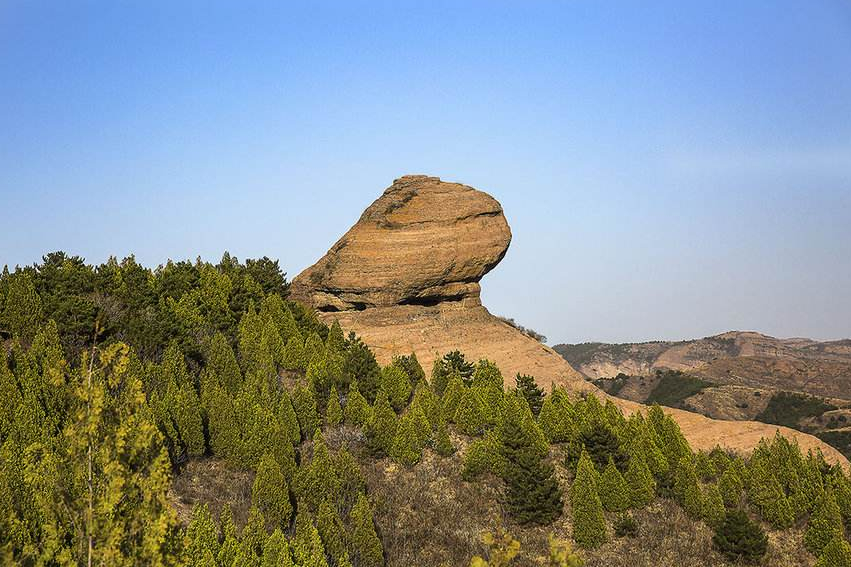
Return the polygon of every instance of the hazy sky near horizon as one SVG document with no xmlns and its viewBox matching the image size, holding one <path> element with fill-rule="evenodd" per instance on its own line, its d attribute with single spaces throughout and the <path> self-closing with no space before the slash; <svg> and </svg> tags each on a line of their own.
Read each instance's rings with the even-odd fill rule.
<svg viewBox="0 0 851 567">
<path fill-rule="evenodd" d="M 851 4 L 847 0 L 656 2 L 162 2 L 47 2 L 7 0 L 0 7 L 0 265 L 30 264 L 58 248 L 96 262 L 133 253 L 146 266 L 189 257 L 217 260 L 225 249 L 241 258 L 269 255 L 293 276 L 320 257 L 397 176 L 422 172 L 485 190 L 502 202 L 514 235 L 509 254 L 483 282 L 485 306 L 547 335 L 551 343 L 692 338 L 734 329 L 825 339 L 851 336 Z"/>
</svg>

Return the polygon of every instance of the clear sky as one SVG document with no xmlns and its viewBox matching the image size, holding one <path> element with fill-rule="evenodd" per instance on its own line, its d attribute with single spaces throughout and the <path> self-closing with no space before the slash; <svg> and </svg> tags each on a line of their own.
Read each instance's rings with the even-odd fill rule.
<svg viewBox="0 0 851 567">
<path fill-rule="evenodd" d="M 0 4 L 0 264 L 31 264 L 48 251 L 62 249 L 95 262 L 131 254 L 152 267 L 172 257 L 217 260 L 226 249 L 239 257 L 274 256 L 292 276 L 321 256 L 393 179 L 409 172 L 434 175 L 486 190 L 502 202 L 515 237 L 503 264 L 483 280 L 485 303 L 494 313 L 508 315 L 560 342 L 691 338 L 734 329 L 759 330 L 776 336 L 851 337 L 851 4 L 846 0 L 659 2 L 196 2 L 50 2 L 2 0 Z"/>
</svg>

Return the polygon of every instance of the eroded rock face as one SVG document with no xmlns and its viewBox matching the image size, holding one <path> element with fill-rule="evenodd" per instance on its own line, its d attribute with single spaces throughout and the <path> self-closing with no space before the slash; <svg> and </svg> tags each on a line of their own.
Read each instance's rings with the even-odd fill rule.
<svg viewBox="0 0 851 567">
<path fill-rule="evenodd" d="M 479 280 L 504 257 L 511 239 L 511 233 L 500 204 L 487 194 L 462 184 L 444 182 L 435 177 L 416 175 L 399 178 L 364 212 L 359 220 L 317 263 L 300 274 L 292 283 L 292 296 L 306 301 L 321 311 L 345 311 L 397 305 L 435 305 L 442 302 L 457 301 L 470 305 L 479 304 Z"/>
<path fill-rule="evenodd" d="M 507 387 L 513 386 L 516 373 L 529 373 L 548 391 L 553 383 L 576 393 L 593 392 L 601 398 L 610 397 L 588 381 L 551 348 L 531 338 L 489 313 L 479 300 L 479 280 L 503 258 L 512 236 L 499 203 L 488 195 L 464 185 L 443 182 L 434 177 L 408 176 L 396 180 L 322 259 L 292 280 L 291 296 L 315 306 L 326 323 L 337 320 L 345 331 L 354 331 L 371 347 L 380 363 L 388 364 L 394 355 L 415 353 L 427 373 L 434 360 L 451 350 L 462 350 L 470 361 L 486 358 L 500 366 Z M 839 452 L 812 436 L 793 430 L 751 421 L 716 421 L 694 413 L 668 408 L 694 449 L 710 449 L 716 445 L 742 451 L 752 450 L 762 437 L 771 437 L 777 432 L 796 440 L 804 451 L 819 448 L 831 462 L 848 463 Z M 611 398 L 626 413 L 647 410 L 645 406 L 625 399 Z"/>
</svg>

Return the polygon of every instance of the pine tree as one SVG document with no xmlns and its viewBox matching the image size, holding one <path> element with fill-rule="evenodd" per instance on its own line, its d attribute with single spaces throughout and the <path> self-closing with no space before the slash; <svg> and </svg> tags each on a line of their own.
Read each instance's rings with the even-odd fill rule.
<svg viewBox="0 0 851 567">
<path fill-rule="evenodd" d="M 598 491 L 600 496 L 601 502 L 606 511 L 615 512 L 625 512 L 630 506 L 630 493 L 626 482 L 624 478 L 615 466 L 611 458 L 602 475 Z"/>
<path fill-rule="evenodd" d="M 408 405 L 412 389 L 410 381 L 407 375 L 403 369 L 393 364 L 391 364 L 382 369 L 381 376 L 381 387 L 387 394 L 392 407 L 398 412 Z"/>
<path fill-rule="evenodd" d="M 206 361 L 207 367 L 217 378 L 219 384 L 227 390 L 232 396 L 238 391 L 242 383 L 242 375 L 235 355 L 227 339 L 221 332 L 215 334 L 211 340 L 207 353 L 207 357 Z"/>
<path fill-rule="evenodd" d="M 303 439 L 311 438 L 321 423 L 317 408 L 317 402 L 312 388 L 299 386 L 292 393 L 291 400 L 301 431 L 301 435 Z"/>
<path fill-rule="evenodd" d="M 270 354 L 273 362 L 278 366 L 283 367 L 285 363 L 285 344 L 281 337 L 277 326 L 273 320 L 270 318 L 265 321 L 262 333 L 262 338 L 261 342 L 262 348 Z"/>
<path fill-rule="evenodd" d="M 366 481 L 357 462 L 351 454 L 345 450 L 341 450 L 334 455 L 334 463 L 340 482 L 340 495 L 338 499 L 338 508 L 341 513 L 345 513 L 349 511 L 357 500 L 358 494 L 366 489 Z"/>
<path fill-rule="evenodd" d="M 545 461 L 546 455 L 526 433 L 515 415 L 511 415 L 501 424 L 499 437 L 504 461 L 503 478 L 508 486 L 507 496 L 509 513 L 521 524 L 534 523 L 543 525 L 550 524 L 561 515 L 562 509 L 561 490 L 555 477 L 553 467 Z"/>
<path fill-rule="evenodd" d="M 381 390 L 377 398 L 370 417 L 364 428 L 364 435 L 366 439 L 367 450 L 374 456 L 379 457 L 387 455 L 391 452 L 393 441 L 395 437 L 397 425 L 397 417 L 390 404 L 385 393 Z"/>
<path fill-rule="evenodd" d="M 450 421 L 454 422 L 454 417 L 458 407 L 467 390 L 464 385 L 459 374 L 453 373 L 449 378 L 446 386 L 442 393 L 441 400 L 441 404 L 446 416 Z"/>
<path fill-rule="evenodd" d="M 372 404 L 380 385 L 381 377 L 381 368 L 378 364 L 372 351 L 364 344 L 362 340 L 350 332 L 343 360 L 343 381 L 350 384 L 355 380 L 359 381 L 358 390 Z"/>
<path fill-rule="evenodd" d="M 450 376 L 450 369 L 444 364 L 442 359 L 436 358 L 433 363 L 431 378 L 431 383 L 434 390 L 437 395 L 442 396 L 448 385 Z"/>
<path fill-rule="evenodd" d="M 323 500 L 327 498 L 336 499 L 340 493 L 340 479 L 338 475 L 331 455 L 321 431 L 317 430 L 313 438 L 313 452 L 310 462 L 299 471 L 298 486 L 298 493 L 299 501 L 304 501 L 311 511 L 316 511 Z"/>
<path fill-rule="evenodd" d="M 702 517 L 706 524 L 715 530 L 719 529 L 723 524 L 725 517 L 726 511 L 721 493 L 717 484 L 709 484 L 703 495 L 703 504 Z"/>
<path fill-rule="evenodd" d="M 828 488 L 822 493 L 809 520 L 804 538 L 804 543 L 808 550 L 815 555 L 820 555 L 829 542 L 835 538 L 842 538 L 844 534 L 841 513 L 835 499 L 832 489 Z"/>
<path fill-rule="evenodd" d="M 538 417 L 538 421 L 547 439 L 552 443 L 562 443 L 572 441 L 578 434 L 578 429 L 575 422 L 574 412 L 565 392 L 560 388 L 554 390 L 550 396 L 544 397 Z"/>
<path fill-rule="evenodd" d="M 271 453 L 267 452 L 260 460 L 255 477 L 252 489 L 252 505 L 257 507 L 263 514 L 270 529 L 278 527 L 285 530 L 289 527 L 292 514 L 292 506 L 290 502 L 289 489 L 283 473 L 280 466 Z"/>
<path fill-rule="evenodd" d="M 345 348 L 345 338 L 341 327 L 338 321 L 335 319 L 330 326 L 326 342 L 326 351 L 333 353 L 342 353 Z"/>
<path fill-rule="evenodd" d="M 490 430 L 481 438 L 474 439 L 468 446 L 463 458 L 461 475 L 463 480 L 470 482 L 476 479 L 480 474 L 489 473 L 502 477 L 506 468 L 500 441 L 496 431 Z"/>
<path fill-rule="evenodd" d="M 420 408 L 423 412 L 430 424 L 437 425 L 438 415 L 441 410 L 441 405 L 439 399 L 425 380 L 420 380 L 416 386 L 413 398 L 410 407 L 413 408 Z"/>
<path fill-rule="evenodd" d="M 218 539 L 218 527 L 214 521 L 206 503 L 194 505 L 190 522 L 186 529 L 184 546 L 188 565 L 195 567 L 201 567 L 207 553 L 214 557 L 218 554 L 220 545 Z"/>
<path fill-rule="evenodd" d="M 344 418 L 346 423 L 354 425 L 363 426 L 370 419 L 372 410 L 367 401 L 358 389 L 358 381 L 354 380 L 350 385 L 344 409 Z"/>
<path fill-rule="evenodd" d="M 674 480 L 674 495 L 677 501 L 690 517 L 695 518 L 699 518 L 703 507 L 702 496 L 695 471 L 694 463 L 693 459 L 688 456 L 683 456 L 678 464 Z"/>
<path fill-rule="evenodd" d="M 500 389 L 502 389 L 504 380 L 500 371 L 496 364 L 486 359 L 482 359 L 477 363 L 471 379 L 471 385 L 476 386 L 496 385 Z"/>
<path fill-rule="evenodd" d="M 595 549 L 606 541 L 606 526 L 597 485 L 598 474 L 587 452 L 583 451 L 578 462 L 576 476 L 570 490 L 570 495 L 572 511 L 573 539 L 581 547 L 588 549 Z"/>
<path fill-rule="evenodd" d="M 389 455 L 396 461 L 406 466 L 412 466 L 419 462 L 422 456 L 421 428 L 417 421 L 414 412 L 407 412 L 399 421 Z"/>
<path fill-rule="evenodd" d="M 544 399 L 544 390 L 537 385 L 534 377 L 527 375 L 518 373 L 515 378 L 516 388 L 526 400 L 534 416 L 537 418 L 541 411 Z"/>
<path fill-rule="evenodd" d="M 262 561 L 259 567 L 293 567 L 288 544 L 283 534 L 280 529 L 276 528 L 266 541 L 263 550 Z"/>
<path fill-rule="evenodd" d="M 325 345 L 318 333 L 314 332 L 307 336 L 304 346 L 304 356 L 305 368 L 308 368 L 310 364 L 316 360 L 323 358 L 325 355 Z"/>
<path fill-rule="evenodd" d="M 316 526 L 325 549 L 334 562 L 339 565 L 339 564 L 347 554 L 345 540 L 345 530 L 335 505 L 330 499 L 325 499 L 320 505 L 317 513 Z"/>
<path fill-rule="evenodd" d="M 650 471 L 642 452 L 638 451 L 634 451 L 630 457 L 625 479 L 629 488 L 630 502 L 631 507 L 636 508 L 642 508 L 651 502 L 655 495 L 655 481 Z"/>
<path fill-rule="evenodd" d="M 817 562 L 815 567 L 851 567 L 851 546 L 843 537 L 834 537 L 824 548 L 822 553 Z"/>
<path fill-rule="evenodd" d="M 447 457 L 453 454 L 456 450 L 450 438 L 448 428 L 446 417 L 442 409 L 440 409 L 435 432 L 434 435 L 434 450 L 441 456 Z"/>
<path fill-rule="evenodd" d="M 756 458 L 752 458 L 751 480 L 749 490 L 749 497 L 764 519 L 775 527 L 780 529 L 790 527 L 794 521 L 794 515 L 788 499 L 785 494 L 782 487 L 772 472 L 761 462 Z"/>
<path fill-rule="evenodd" d="M 349 537 L 349 543 L 353 561 L 358 567 L 380 567 L 384 565 L 384 558 L 381 542 L 376 534 L 371 506 L 364 495 L 360 494 L 350 516 L 351 530 Z"/>
<path fill-rule="evenodd" d="M 332 386 L 330 391 L 328 403 L 326 409 L 326 414 L 325 418 L 326 424 L 334 426 L 342 423 L 343 413 L 336 387 L 337 386 Z"/>
<path fill-rule="evenodd" d="M 277 416 L 279 422 L 284 429 L 289 440 L 292 445 L 298 445 L 301 441 L 301 429 L 299 424 L 298 417 L 292 404 L 291 398 L 286 390 L 282 390 L 278 401 Z"/>
<path fill-rule="evenodd" d="M 397 366 L 403 370 L 407 376 L 413 388 L 417 388 L 420 384 L 425 383 L 425 373 L 417 358 L 416 353 L 411 353 L 410 355 L 393 357 L 393 365 Z"/>
<path fill-rule="evenodd" d="M 0 321 L 0 327 L 27 343 L 30 341 L 41 324 L 43 317 L 42 303 L 29 272 L 17 271 L 8 280 L 8 286 L 5 304 Z"/>
<path fill-rule="evenodd" d="M 464 388 L 463 395 L 455 412 L 454 421 L 459 431 L 471 436 L 480 435 L 484 432 L 485 426 L 485 419 L 484 412 L 480 398 L 477 391 L 472 388 Z"/>
<path fill-rule="evenodd" d="M 743 483 L 734 467 L 729 467 L 724 472 L 719 479 L 718 486 L 726 508 L 733 508 L 738 507 L 741 501 L 741 497 L 744 487 Z"/>
<path fill-rule="evenodd" d="M 717 549 L 731 561 L 755 562 L 764 556 L 767 550 L 767 544 L 768 538 L 759 525 L 750 520 L 746 513 L 740 509 L 735 509 L 728 512 L 721 527 L 713 536 L 713 542 Z"/>
<path fill-rule="evenodd" d="M 219 522 L 223 540 L 217 558 L 219 565 L 233 565 L 236 556 L 239 548 L 239 540 L 233 518 L 232 511 L 229 504 L 225 503 L 219 515 Z"/>
<path fill-rule="evenodd" d="M 287 342 L 284 353 L 284 361 L 283 365 L 285 369 L 293 371 L 299 370 L 306 371 L 308 364 L 306 357 L 304 346 L 304 339 L 300 334 L 296 333 L 291 336 Z"/>
<path fill-rule="evenodd" d="M 268 536 L 265 526 L 266 522 L 261 511 L 256 506 L 252 506 L 249 511 L 248 518 L 245 525 L 242 530 L 240 541 L 242 548 L 248 552 L 248 558 L 253 562 L 254 558 L 260 557 Z"/>
</svg>

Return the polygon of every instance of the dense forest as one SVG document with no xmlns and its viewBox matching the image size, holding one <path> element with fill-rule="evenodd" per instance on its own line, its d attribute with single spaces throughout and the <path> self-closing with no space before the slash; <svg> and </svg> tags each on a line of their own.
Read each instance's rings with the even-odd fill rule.
<svg viewBox="0 0 851 567">
<path fill-rule="evenodd" d="M 312 310 L 288 299 L 288 283 L 277 262 L 266 258 L 241 262 L 226 253 L 220 263 L 170 262 L 151 271 L 130 258 L 91 267 L 81 258 L 53 252 L 37 265 L 2 271 L 0 285 L 0 563 L 28 565 L 133 565 L 370 567 L 407 564 L 488 566 L 601 564 L 596 553 L 618 538 L 643 538 L 642 510 L 669 503 L 712 532 L 713 554 L 725 561 L 761 563 L 782 534 L 800 533 L 809 558 L 820 566 L 851 566 L 851 549 L 844 534 L 851 521 L 851 482 L 846 471 L 780 437 L 764 440 L 752 455 L 694 451 L 660 406 L 627 417 L 609 400 L 573 396 L 559 387 L 544 393 L 532 376 L 518 375 L 509 389 L 498 367 L 486 360 L 470 361 L 459 351 L 447 353 L 427 373 L 414 355 L 400 356 L 383 368 L 360 338 L 320 321 Z M 499 513 L 488 531 L 464 550 L 438 549 L 435 541 L 406 541 L 377 519 L 389 506 L 378 499 L 365 472 L 375 461 L 400 470 L 419 470 L 425 460 L 441 463 L 465 485 L 497 484 Z M 199 502 L 185 518 L 174 507 L 173 483 L 189 466 L 206 458 L 251 475 L 250 508 L 240 519 L 226 502 Z M 531 548 L 516 535 L 545 532 L 547 544 Z M 415 548 L 420 558 L 403 559 Z"/>
</svg>

